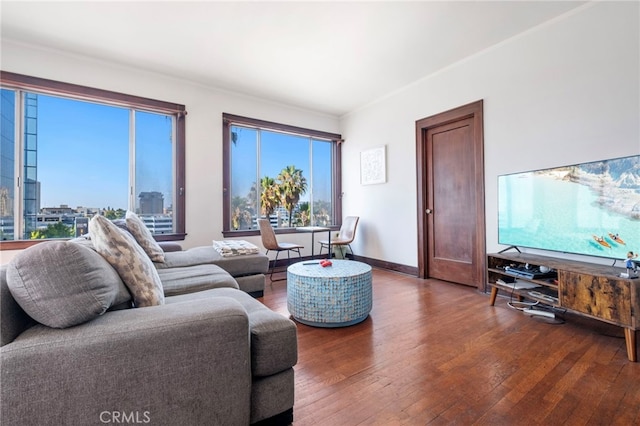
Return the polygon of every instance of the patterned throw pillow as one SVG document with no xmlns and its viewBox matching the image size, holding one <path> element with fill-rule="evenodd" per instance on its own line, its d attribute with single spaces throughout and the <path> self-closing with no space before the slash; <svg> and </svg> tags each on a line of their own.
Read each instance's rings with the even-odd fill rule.
<svg viewBox="0 0 640 426">
<path fill-rule="evenodd" d="M 89 229 L 95 249 L 100 254 L 109 262 L 118 273 L 132 294 L 135 307 L 144 307 L 164 304 L 164 294 L 162 284 L 154 265 L 144 251 L 137 243 L 133 237 L 120 229 L 107 219 L 97 214 L 90 220 Z"/>
<path fill-rule="evenodd" d="M 149 257 L 154 262 L 164 262 L 164 252 L 157 242 L 156 242 L 151 233 L 142 220 L 132 211 L 127 211 L 125 217 L 127 229 L 133 235 L 137 242 L 144 250 Z"/>
</svg>

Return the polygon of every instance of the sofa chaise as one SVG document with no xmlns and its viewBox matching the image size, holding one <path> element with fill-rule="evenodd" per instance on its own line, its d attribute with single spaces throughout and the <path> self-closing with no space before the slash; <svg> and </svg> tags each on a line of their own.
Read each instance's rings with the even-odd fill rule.
<svg viewBox="0 0 640 426">
<path fill-rule="evenodd" d="M 219 425 L 288 424 L 292 423 L 294 396 L 294 366 L 297 361 L 296 325 L 289 319 L 272 311 L 241 289 L 231 274 L 216 264 L 206 263 L 178 266 L 194 261 L 178 263 L 192 250 L 177 251 L 165 268 L 156 268 L 131 236 L 108 227 L 106 244 L 134 250 L 121 257 L 129 266 L 114 263 L 92 233 L 91 243 L 74 241 L 43 242 L 23 251 L 8 264 L 0 266 L 0 418 L 3 424 L 38 425 L 126 423 L 140 422 L 156 425 Z M 140 271 L 151 274 L 153 283 L 142 290 L 130 281 Z"/>
<path fill-rule="evenodd" d="M 211 264 L 218 266 L 231 275 L 237 283 L 240 289 L 255 297 L 262 297 L 265 284 L 265 278 L 269 265 L 269 258 L 264 254 L 248 254 L 236 256 L 223 256 L 211 246 L 204 246 L 183 250 L 178 244 L 172 243 L 171 245 L 159 244 L 164 248 L 169 248 L 164 254 L 164 261 L 154 263 L 161 277 L 165 274 L 170 275 L 176 272 L 176 268 L 187 268 Z"/>
</svg>

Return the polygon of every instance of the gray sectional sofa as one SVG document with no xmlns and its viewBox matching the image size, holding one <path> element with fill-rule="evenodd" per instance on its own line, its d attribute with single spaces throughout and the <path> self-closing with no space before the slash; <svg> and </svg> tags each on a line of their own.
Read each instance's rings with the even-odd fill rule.
<svg viewBox="0 0 640 426">
<path fill-rule="evenodd" d="M 246 292 L 260 291 L 260 274 L 264 287 L 265 256 L 221 258 L 207 247 L 166 252 L 163 264 L 154 263 L 162 284 L 164 302 L 153 306 L 131 307 L 141 295 L 129 290 L 118 272 L 86 241 L 42 242 L 22 252 L 8 264 L 0 267 L 0 365 L 1 369 L 0 420 L 2 424 L 43 425 L 123 423 L 145 423 L 155 425 L 219 425 L 288 424 L 292 422 L 294 398 L 294 366 L 298 360 L 296 326 L 291 320 L 270 310 Z"/>
</svg>

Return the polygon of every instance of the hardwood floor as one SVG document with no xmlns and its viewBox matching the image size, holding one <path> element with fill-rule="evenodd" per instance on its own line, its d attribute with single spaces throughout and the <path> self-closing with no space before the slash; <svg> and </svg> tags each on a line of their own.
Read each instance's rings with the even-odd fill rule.
<svg viewBox="0 0 640 426">
<path fill-rule="evenodd" d="M 317 425 L 565 425 L 640 425 L 640 363 L 628 362 L 622 329 L 586 319 L 568 316 L 564 324 L 551 324 L 547 320 L 530 317 L 507 306 L 507 299 L 499 298 L 494 307 L 489 306 L 489 296 L 464 286 L 374 269 L 373 287 L 374 295 L 373 310 L 365 322 L 350 327 L 329 329 L 298 325 L 299 360 L 296 368 L 296 397 L 294 409 L 294 426 Z M 286 280 L 267 284 L 262 302 L 273 310 L 289 316 L 286 304 Z"/>
</svg>

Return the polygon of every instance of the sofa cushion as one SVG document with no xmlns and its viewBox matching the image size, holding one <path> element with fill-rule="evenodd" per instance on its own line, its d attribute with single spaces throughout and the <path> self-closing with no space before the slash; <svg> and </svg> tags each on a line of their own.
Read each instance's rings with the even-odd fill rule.
<svg viewBox="0 0 640 426">
<path fill-rule="evenodd" d="M 159 269 L 158 274 L 162 282 L 165 296 L 170 296 L 195 292 L 222 287 L 239 288 L 233 277 L 216 265 L 206 264 L 204 265 L 196 265 L 188 267 L 184 267 L 165 269 Z"/>
<path fill-rule="evenodd" d="M 165 253 L 168 252 L 182 251 L 183 249 L 180 243 L 169 241 L 164 241 L 162 242 L 158 242 L 158 244 Z"/>
<path fill-rule="evenodd" d="M 79 244 L 61 241 L 48 241 L 33 246 L 19 253 L 9 264 L 7 270 L 7 284 L 12 295 L 25 312 L 35 320 L 50 327 L 64 328 L 86 322 L 102 314 L 113 305 L 125 302 L 120 291 L 123 284 L 117 272 L 96 252 Z"/>
<path fill-rule="evenodd" d="M 165 263 L 156 264 L 157 269 L 166 268 L 184 267 L 203 264 L 213 264 L 224 258 L 211 246 L 198 246 L 200 247 L 191 248 L 186 250 L 170 252 L 165 252 Z"/>
<path fill-rule="evenodd" d="M 295 380 L 293 367 L 273 375 L 253 378 L 251 389 L 251 417 L 250 421 L 252 425 L 262 420 L 269 418 L 285 411 L 294 406 L 295 398 Z M 267 421 L 264 424 L 272 424 Z M 292 424 L 291 422 L 281 424 Z"/>
<path fill-rule="evenodd" d="M 97 252 L 105 258 L 116 270 L 132 294 L 134 306 L 141 307 L 160 305 L 164 303 L 164 295 L 161 281 L 156 270 L 148 256 L 131 235 L 120 229 L 110 221 L 102 216 L 96 214 L 89 223 L 89 229 L 92 241 Z"/>
<path fill-rule="evenodd" d="M 3 346 L 11 342 L 24 331 L 37 322 L 25 312 L 15 300 L 9 289 L 7 281 L 7 271 L 9 264 L 0 265 L 0 346 Z"/>
<path fill-rule="evenodd" d="M 182 267 L 203 264 L 214 264 L 219 266 L 230 274 L 235 277 L 256 274 L 263 274 L 267 273 L 269 265 L 269 258 L 263 254 L 253 254 L 228 257 L 224 257 L 211 246 L 201 246 L 192 248 L 187 250 L 165 253 L 165 262 L 156 264 L 157 269 L 166 268 Z"/>
<path fill-rule="evenodd" d="M 293 367 L 297 362 L 297 329 L 294 322 L 282 315 L 273 311 L 246 293 L 232 288 L 217 288 L 210 290 L 175 296 L 167 299 L 167 303 L 173 303 L 208 297 L 228 297 L 234 299 L 240 303 L 248 314 L 251 338 L 251 363 L 252 375 L 258 377 L 269 376 Z"/>
<path fill-rule="evenodd" d="M 251 367 L 253 376 L 269 376 L 294 366 L 297 362 L 297 328 L 294 322 L 288 318 L 271 310 L 242 291 L 242 297 L 233 292 L 233 296 L 246 309 L 249 319 L 251 339 Z M 229 293 L 231 289 L 219 289 L 220 292 Z M 223 294 L 230 297 L 232 294 Z"/>
<path fill-rule="evenodd" d="M 240 289 L 241 290 L 250 294 L 255 297 L 262 297 L 264 291 L 265 285 L 265 278 L 264 274 L 255 274 L 251 275 L 234 277 Z"/>
<path fill-rule="evenodd" d="M 150 231 L 141 219 L 133 211 L 127 211 L 125 217 L 126 226 L 128 230 L 134 237 L 137 242 L 153 262 L 164 262 L 164 251 L 155 240 Z"/>
</svg>

